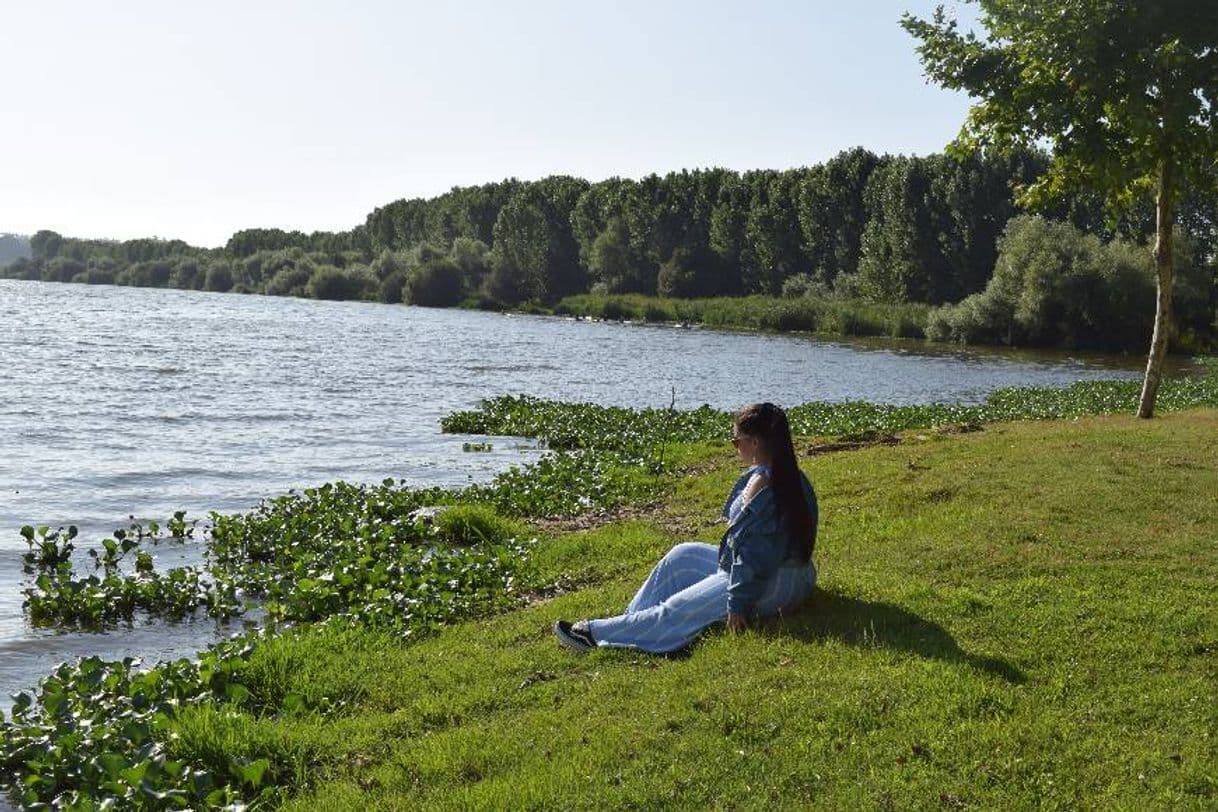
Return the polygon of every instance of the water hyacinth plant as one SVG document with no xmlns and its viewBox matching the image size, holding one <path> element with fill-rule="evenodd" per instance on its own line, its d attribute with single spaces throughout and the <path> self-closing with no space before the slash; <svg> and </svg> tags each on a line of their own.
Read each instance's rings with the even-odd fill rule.
<svg viewBox="0 0 1218 812">
<path fill-rule="evenodd" d="M 65 531 L 62 527 L 53 531 L 47 526 L 42 526 L 36 530 L 33 526 L 27 525 L 21 528 L 20 533 L 29 548 L 22 556 L 24 574 L 55 572 L 63 564 L 70 560 L 74 547 L 73 539 L 79 534 L 76 525 L 69 526 Z"/>
<path fill-rule="evenodd" d="M 535 437 L 555 449 L 586 449 L 620 452 L 622 460 L 638 463 L 658 453 L 660 438 L 666 431 L 674 442 L 721 442 L 730 437 L 732 414 L 705 406 L 675 413 L 656 408 L 638 410 L 543 400 L 527 396 L 503 396 L 485 400 L 478 409 L 453 413 L 442 420 L 445 431 Z M 814 402 L 792 406 L 787 411 L 793 432 L 798 435 L 843 437 L 875 432 L 893 432 L 967 423 L 1068 418 L 1134 411 L 1139 391 L 1138 381 L 1083 381 L 1064 388 L 1021 387 L 995 390 L 980 404 L 891 405 L 854 401 L 836 403 Z M 1164 411 L 1218 406 L 1218 376 L 1212 372 L 1204 377 L 1173 379 L 1164 383 L 1159 403 Z"/>
<path fill-rule="evenodd" d="M 264 718 L 304 712 L 334 713 L 342 703 L 290 694 L 270 697 L 243 679 L 248 662 L 261 656 L 276 634 L 274 628 L 211 648 L 196 664 L 185 659 L 141 671 L 138 662 L 104 663 L 94 657 L 60 667 L 32 694 L 18 695 L 10 721 L 0 723 L 0 786 L 31 809 L 45 803 L 72 808 L 217 808 L 270 799 L 306 772 L 291 752 L 233 753 L 214 747 L 204 759 L 194 747 L 186 758 L 173 753 L 184 714 L 205 712 L 219 719 L 237 712 Z M 210 566 L 235 602 L 238 586 L 259 596 L 269 619 L 340 624 L 391 629 L 405 637 L 419 637 L 448 622 L 513 606 L 529 582 L 529 543 L 510 536 L 519 528 L 487 507 L 454 506 L 431 521 L 411 518 L 421 497 L 386 485 L 379 487 L 327 486 L 269 502 L 248 516 L 216 517 Z M 196 569 L 174 569 L 165 575 L 70 579 L 70 562 L 62 563 L 69 577 L 37 583 L 31 609 L 60 623 L 100 623 L 133 606 L 171 614 L 200 591 Z M 218 606 L 208 605 L 208 613 L 219 616 Z M 271 537 L 284 542 L 276 551 Z M 149 593 L 157 599 L 138 604 Z"/>
<path fill-rule="evenodd" d="M 213 617 L 227 619 L 241 612 L 234 585 L 228 580 L 212 577 L 197 567 L 175 567 L 162 574 L 155 571 L 151 554 L 142 548 L 145 542 L 158 543 L 163 539 L 159 523 L 151 522 L 146 526 L 137 522 L 101 541 L 98 547 L 87 550 L 95 572 L 78 576 L 72 563 L 77 527 L 51 531 L 46 527 L 23 526 L 21 533 L 30 550 L 23 557 L 23 570 L 36 578 L 24 591 L 26 610 L 33 625 L 99 629 L 120 621 L 131 621 L 138 612 L 176 619 L 190 615 L 202 606 Z M 186 522 L 184 511 L 178 511 L 167 524 L 174 539 L 184 540 L 192 536 L 196 522 Z M 134 552 L 134 573 L 123 574 L 122 562 Z"/>
<path fill-rule="evenodd" d="M 256 669 L 257 645 L 270 638 L 258 632 L 220 643 L 203 652 L 196 661 L 179 659 L 144 670 L 135 658 L 106 663 L 93 656 L 60 666 L 41 683 L 36 694 L 16 694 L 10 720 L 0 728 L 0 786 L 25 808 L 112 809 L 226 809 L 277 797 L 293 765 L 272 753 L 178 753 L 175 729 L 183 717 L 204 710 L 222 714 L 256 712 L 266 717 L 335 713 L 343 703 L 292 694 L 267 702 L 250 673 Z"/>
</svg>

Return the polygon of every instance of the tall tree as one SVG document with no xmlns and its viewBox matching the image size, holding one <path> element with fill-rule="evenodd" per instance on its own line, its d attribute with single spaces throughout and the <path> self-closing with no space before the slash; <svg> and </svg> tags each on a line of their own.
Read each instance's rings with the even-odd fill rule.
<svg viewBox="0 0 1218 812">
<path fill-rule="evenodd" d="M 711 212 L 709 224 L 709 246 L 716 256 L 721 273 L 713 295 L 737 295 L 743 290 L 741 267 L 745 259 L 745 232 L 751 195 L 748 181 L 733 173 L 724 179 Z"/>
<path fill-rule="evenodd" d="M 1137 416 L 1152 417 L 1173 323 L 1172 304 L 1173 280 L 1172 233 L 1179 198 L 1212 188 L 1218 144 L 1218 16 L 1209 0 L 971 0 L 979 3 L 984 37 L 965 32 L 939 8 L 930 22 L 906 13 L 901 24 L 920 41 L 918 50 L 930 78 L 948 88 L 964 90 L 977 99 L 954 146 L 967 151 L 991 144 L 1004 148 L 1047 140 L 1054 149 L 1048 170 L 1022 197 L 1030 204 L 1043 203 L 1084 186 L 1101 193 L 1114 211 L 1129 206 L 1142 196 L 1153 193 L 1155 204 L 1156 315 Z"/>
<path fill-rule="evenodd" d="M 831 285 L 840 274 L 852 274 L 857 271 L 861 249 L 861 240 L 867 217 L 864 201 L 864 192 L 871 173 L 886 160 L 865 149 L 859 147 L 839 154 L 822 165 L 814 167 L 805 174 L 797 200 L 798 215 L 804 250 L 819 281 Z"/>
<path fill-rule="evenodd" d="M 651 257 L 652 211 L 638 182 L 630 179 L 611 178 L 590 186 L 578 199 L 570 215 L 572 232 L 580 247 L 580 262 L 589 270 L 592 280 L 603 284 L 609 292 L 633 291 L 654 292 L 658 265 Z"/>
<path fill-rule="evenodd" d="M 514 276 L 519 279 L 528 298 L 540 301 L 553 301 L 584 289 L 585 280 L 583 268 L 579 263 L 579 247 L 572 233 L 571 214 L 577 201 L 590 185 L 586 181 L 565 176 L 550 176 L 522 186 L 501 209 L 494 228 L 494 261 L 500 275 Z"/>
<path fill-rule="evenodd" d="M 887 302 L 928 301 L 936 281 L 946 275 L 937 226 L 937 207 L 932 204 L 931 185 L 934 166 L 930 158 L 900 157 L 889 161 L 874 170 L 869 177 L 864 197 L 868 219 L 862 235 L 859 268 L 859 285 L 864 296 L 872 300 Z"/>
<path fill-rule="evenodd" d="M 39 230 L 30 239 L 30 246 L 33 259 L 43 261 L 49 260 L 57 256 L 64 243 L 64 238 L 56 232 L 48 230 Z"/>
<path fill-rule="evenodd" d="M 801 174 L 799 170 L 780 171 L 764 170 L 745 174 L 745 180 L 750 186 L 751 198 L 744 226 L 744 242 L 741 260 L 744 291 L 749 294 L 779 295 L 785 278 L 809 270 L 801 246 L 801 235 L 796 208 L 796 201 Z"/>
</svg>

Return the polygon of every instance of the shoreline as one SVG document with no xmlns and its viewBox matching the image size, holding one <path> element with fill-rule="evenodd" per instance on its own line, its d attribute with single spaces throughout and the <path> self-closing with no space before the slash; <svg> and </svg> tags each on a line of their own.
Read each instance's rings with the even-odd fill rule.
<svg viewBox="0 0 1218 812">
<path fill-rule="evenodd" d="M 24 279 L 0 276 L 0 281 L 32 282 L 40 284 L 181 291 L 206 294 L 299 299 L 303 301 L 344 302 L 389 306 L 418 307 L 429 310 L 459 310 L 502 314 L 583 319 L 596 322 L 704 329 L 741 334 L 802 336 L 839 341 L 885 340 L 925 349 L 929 354 L 971 352 L 981 354 L 1027 356 L 1045 355 L 1094 359 L 1129 359 L 1129 363 L 1144 364 L 1145 353 L 1141 348 L 1117 349 L 1047 345 L 972 343 L 931 340 L 924 335 L 926 319 L 935 306 L 922 303 L 890 304 L 863 300 L 806 297 L 724 296 L 700 299 L 682 299 L 632 294 L 578 294 L 561 299 L 551 305 L 488 303 L 470 297 L 447 308 L 372 299 L 323 299 L 292 295 L 277 296 L 257 291 L 215 291 L 157 286 L 136 286 Z M 1170 347 L 1168 361 L 1218 352 L 1218 345 Z M 712 313 L 711 321 L 679 316 L 683 313 Z"/>
</svg>

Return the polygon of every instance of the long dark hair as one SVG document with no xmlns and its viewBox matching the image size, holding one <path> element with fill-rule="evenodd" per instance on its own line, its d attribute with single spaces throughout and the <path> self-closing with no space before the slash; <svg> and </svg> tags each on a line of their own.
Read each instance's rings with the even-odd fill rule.
<svg viewBox="0 0 1218 812">
<path fill-rule="evenodd" d="M 809 560 L 815 543 L 816 523 L 808 504 L 803 487 L 803 479 L 798 467 L 787 416 L 781 408 L 771 403 L 760 403 L 744 407 L 735 415 L 735 425 L 738 433 L 759 438 L 771 456 L 770 486 L 773 490 L 778 514 L 784 525 L 789 539 L 798 549 L 803 560 Z"/>
</svg>

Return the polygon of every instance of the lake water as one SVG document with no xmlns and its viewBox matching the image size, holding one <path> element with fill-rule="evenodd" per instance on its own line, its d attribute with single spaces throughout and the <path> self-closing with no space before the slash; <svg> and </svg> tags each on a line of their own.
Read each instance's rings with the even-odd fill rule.
<svg viewBox="0 0 1218 812">
<path fill-rule="evenodd" d="M 788 405 L 809 401 L 860 399 L 893 403 L 976 402 L 995 388 L 1016 385 L 1064 385 L 1081 379 L 1137 376 L 1139 361 L 933 350 L 918 344 L 848 342 L 360 303 L 0 280 L 0 708 L 14 690 L 29 688 L 57 662 L 92 653 L 115 658 L 134 653 L 149 659 L 186 655 L 237 629 L 208 622 L 145 625 L 99 635 L 31 629 L 22 616 L 21 525 L 78 525 L 87 542 L 128 524 L 128 516 L 162 521 L 180 508 L 201 519 L 208 510 L 236 511 L 288 490 L 338 480 L 377 482 L 388 476 L 423 485 L 460 485 L 538 456 L 528 441 L 490 437 L 491 453 L 464 453 L 465 437 L 440 434 L 439 418 L 449 411 L 473 407 L 481 398 L 508 393 L 627 406 L 667 406 L 675 386 L 677 405 L 731 408 L 762 399 Z M 197 550 L 163 547 L 157 551 L 158 568 L 197 557 Z"/>
</svg>

